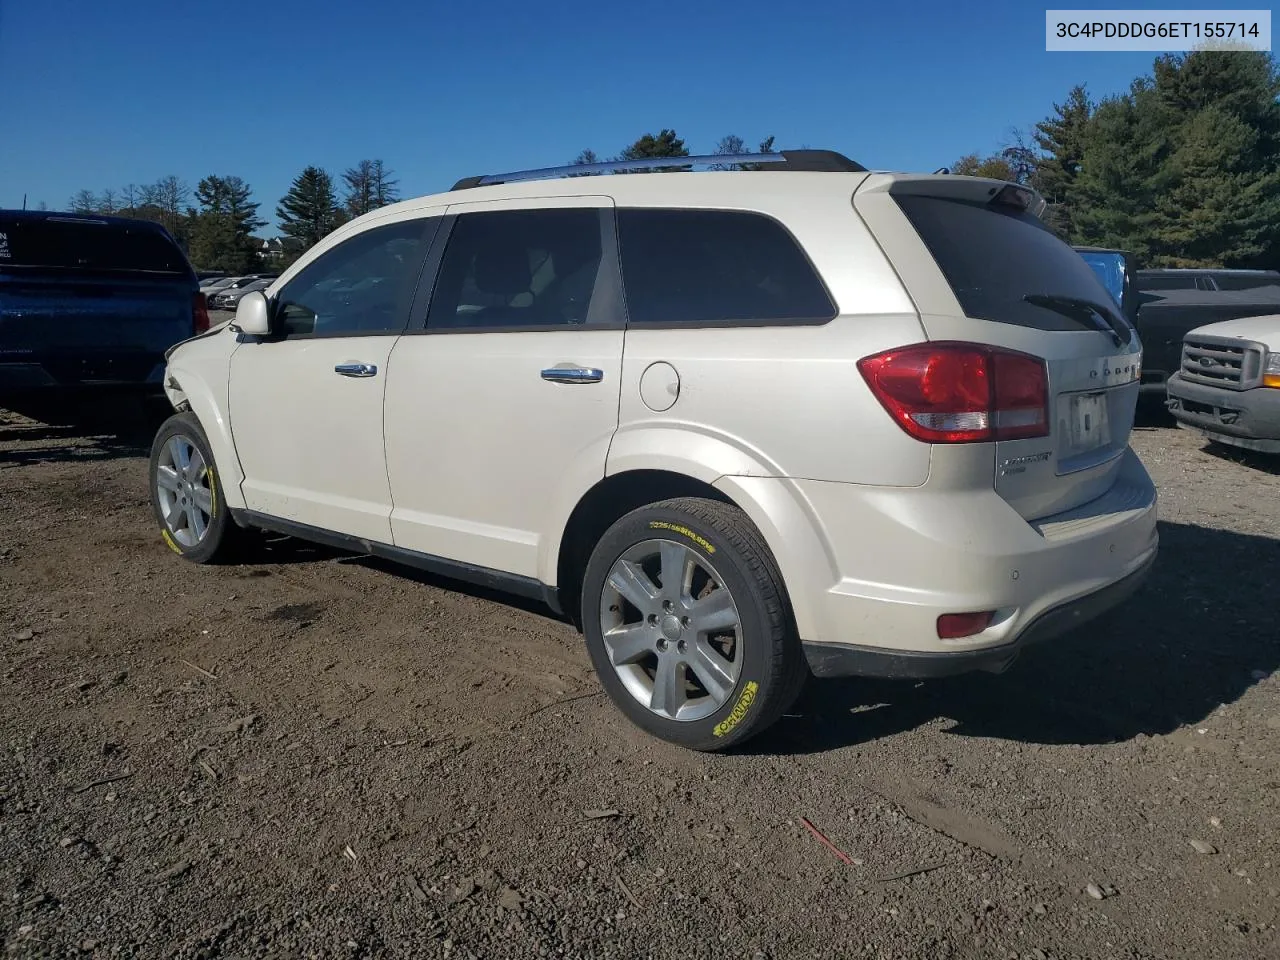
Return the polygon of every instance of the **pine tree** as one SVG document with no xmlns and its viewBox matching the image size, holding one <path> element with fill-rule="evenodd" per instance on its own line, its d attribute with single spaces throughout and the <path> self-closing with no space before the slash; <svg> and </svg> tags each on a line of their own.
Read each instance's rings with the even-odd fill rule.
<svg viewBox="0 0 1280 960">
<path fill-rule="evenodd" d="M 1127 248 L 1151 266 L 1273 266 L 1280 247 L 1280 107 L 1276 102 L 1280 86 L 1274 59 L 1267 53 L 1200 51 L 1160 57 L 1151 76 L 1136 79 L 1128 94 L 1100 103 L 1084 128 L 1083 151 L 1071 207 L 1074 240 Z"/>
<path fill-rule="evenodd" d="M 1183 55 L 1166 55 L 1156 60 L 1152 95 L 1170 126 L 1169 149 L 1154 201 L 1159 216 L 1152 245 L 1156 260 L 1174 266 L 1274 266 L 1280 247 L 1280 75 L 1271 54 L 1215 51 L 1199 51 Z"/>
<path fill-rule="evenodd" d="M 1152 241 L 1156 228 L 1155 196 L 1167 147 L 1168 125 L 1153 102 L 1148 80 L 1140 79 L 1133 84 L 1129 94 L 1107 98 L 1097 105 L 1085 131 L 1082 158 L 1061 213 L 1070 227 L 1069 239 L 1073 242 L 1119 248 L 1134 253 L 1143 264 L 1152 265 Z"/>
<path fill-rule="evenodd" d="M 1070 216 L 1078 200 L 1076 186 L 1083 159 L 1084 143 L 1089 122 L 1095 108 L 1083 84 L 1071 88 L 1064 103 L 1054 105 L 1054 114 L 1036 125 L 1032 138 L 1037 147 L 1047 154 L 1036 161 L 1033 184 L 1049 204 L 1045 220 L 1069 240 L 1076 236 L 1076 228 Z"/>
<path fill-rule="evenodd" d="M 188 215 L 191 259 L 201 268 L 246 271 L 257 267 L 258 247 L 252 236 L 253 231 L 266 224 L 257 214 L 259 204 L 251 200 L 252 189 L 244 180 L 235 176 L 208 176 L 201 180 L 196 189 L 196 197 L 201 209 Z"/>
<path fill-rule="evenodd" d="M 622 151 L 617 158 L 622 161 L 667 157 L 679 157 L 688 156 L 689 152 L 683 140 L 677 137 L 674 130 L 663 128 L 656 136 L 647 133 Z M 679 169 L 679 165 L 661 169 Z M 633 172 L 653 172 L 646 170 Z"/>
<path fill-rule="evenodd" d="M 294 181 L 288 193 L 282 198 L 276 212 L 283 234 L 297 241 L 304 250 L 316 244 L 335 228 L 339 221 L 339 211 L 336 203 L 332 178 L 325 170 L 309 165 Z"/>
</svg>

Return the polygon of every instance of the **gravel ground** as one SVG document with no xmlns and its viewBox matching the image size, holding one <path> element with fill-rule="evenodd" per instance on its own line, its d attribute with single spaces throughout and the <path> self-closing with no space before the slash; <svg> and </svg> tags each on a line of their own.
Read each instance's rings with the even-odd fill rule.
<svg viewBox="0 0 1280 960">
<path fill-rule="evenodd" d="M 8 956 L 304 957 L 1007 958 L 1255 958 L 1280 955 L 1280 697 L 1276 578 L 1280 565 L 1280 471 L 1275 460 L 1216 454 L 1194 437 L 1157 422 L 1133 438 L 1162 490 L 1162 554 L 1148 587 L 1118 614 L 1021 661 L 1010 673 L 927 683 L 816 682 L 775 730 L 736 755 L 704 756 L 667 746 L 633 730 L 599 694 L 577 635 L 542 611 L 365 560 L 276 539 L 254 564 L 209 570 L 182 563 L 161 545 L 147 507 L 144 449 L 153 425 L 51 427 L 0 411 L 0 929 Z M 807 831 L 807 820 L 849 858 L 845 863 Z"/>
</svg>

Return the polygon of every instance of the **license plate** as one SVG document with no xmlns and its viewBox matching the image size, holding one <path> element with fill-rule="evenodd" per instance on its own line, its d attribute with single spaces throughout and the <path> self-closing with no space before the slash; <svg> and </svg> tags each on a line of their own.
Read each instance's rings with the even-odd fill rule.
<svg viewBox="0 0 1280 960">
<path fill-rule="evenodd" d="M 1111 441 L 1107 396 L 1105 393 L 1093 393 L 1070 397 L 1068 423 L 1070 432 L 1069 441 L 1069 451 L 1071 455 L 1086 453 L 1108 445 Z"/>
</svg>

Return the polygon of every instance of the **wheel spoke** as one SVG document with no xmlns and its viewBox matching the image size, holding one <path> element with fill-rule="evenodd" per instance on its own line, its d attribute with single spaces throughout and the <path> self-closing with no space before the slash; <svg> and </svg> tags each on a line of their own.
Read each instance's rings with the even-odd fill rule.
<svg viewBox="0 0 1280 960">
<path fill-rule="evenodd" d="M 622 559 L 614 567 L 610 574 L 609 585 L 620 595 L 640 611 L 647 614 L 655 608 L 659 591 L 642 569 L 636 564 Z"/>
<path fill-rule="evenodd" d="M 655 675 L 652 695 L 649 706 L 652 711 L 674 718 L 685 701 L 684 674 L 681 664 L 672 656 L 659 656 Z"/>
<path fill-rule="evenodd" d="M 194 504 L 189 504 L 186 509 L 188 525 L 193 535 L 197 541 L 202 539 L 207 528 L 206 518 Z"/>
<path fill-rule="evenodd" d="M 616 666 L 621 666 L 634 663 L 653 650 L 655 637 L 654 632 L 647 624 L 643 623 L 619 627 L 604 634 L 604 640 L 612 663 Z"/>
<path fill-rule="evenodd" d="M 157 469 L 157 482 L 158 486 L 168 491 L 176 493 L 179 489 L 180 481 L 177 471 L 172 466 L 164 465 L 159 465 Z"/>
<path fill-rule="evenodd" d="M 730 591 L 722 587 L 717 587 L 713 592 L 689 606 L 688 613 L 692 628 L 702 635 L 711 632 L 726 630 L 738 625 L 738 617 Z"/>
<path fill-rule="evenodd" d="M 699 638 L 694 643 L 689 656 L 689 665 L 699 681 L 717 703 L 723 703 L 728 697 L 734 685 L 731 663 L 704 638 Z"/>
<path fill-rule="evenodd" d="M 189 461 L 185 472 L 187 480 L 193 483 L 202 482 L 205 471 L 205 465 L 202 456 L 198 450 L 191 446 L 189 453 Z"/>
<path fill-rule="evenodd" d="M 682 545 L 668 541 L 662 541 L 660 547 L 660 566 L 663 596 L 674 601 L 688 594 L 693 571 L 692 557 L 687 549 Z"/>
<path fill-rule="evenodd" d="M 176 497 L 171 500 L 165 511 L 165 519 L 166 523 L 172 532 L 177 533 L 185 526 L 187 516 L 185 510 L 178 502 Z"/>
<path fill-rule="evenodd" d="M 185 477 L 190 464 L 190 448 L 184 437 L 176 436 L 169 441 L 170 456 L 177 472 Z"/>
<path fill-rule="evenodd" d="M 193 494 L 194 502 L 197 508 L 207 516 L 212 516 L 212 496 L 210 490 L 206 488 L 197 487 Z"/>
</svg>

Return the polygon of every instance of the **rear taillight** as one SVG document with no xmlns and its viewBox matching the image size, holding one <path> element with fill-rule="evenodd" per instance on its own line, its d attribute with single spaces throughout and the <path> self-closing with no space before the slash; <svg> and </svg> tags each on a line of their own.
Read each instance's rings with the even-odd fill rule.
<svg viewBox="0 0 1280 960">
<path fill-rule="evenodd" d="M 206 295 L 200 291 L 193 295 L 193 330 L 196 335 L 207 331 L 211 325 L 207 307 Z"/>
<path fill-rule="evenodd" d="M 1044 360 L 1029 355 L 980 344 L 957 342 L 932 342 L 893 349 L 858 361 L 858 367 L 875 395 L 904 430 L 917 439 L 933 443 L 984 442 L 1045 436 L 1049 434 L 1047 369 Z"/>
</svg>

